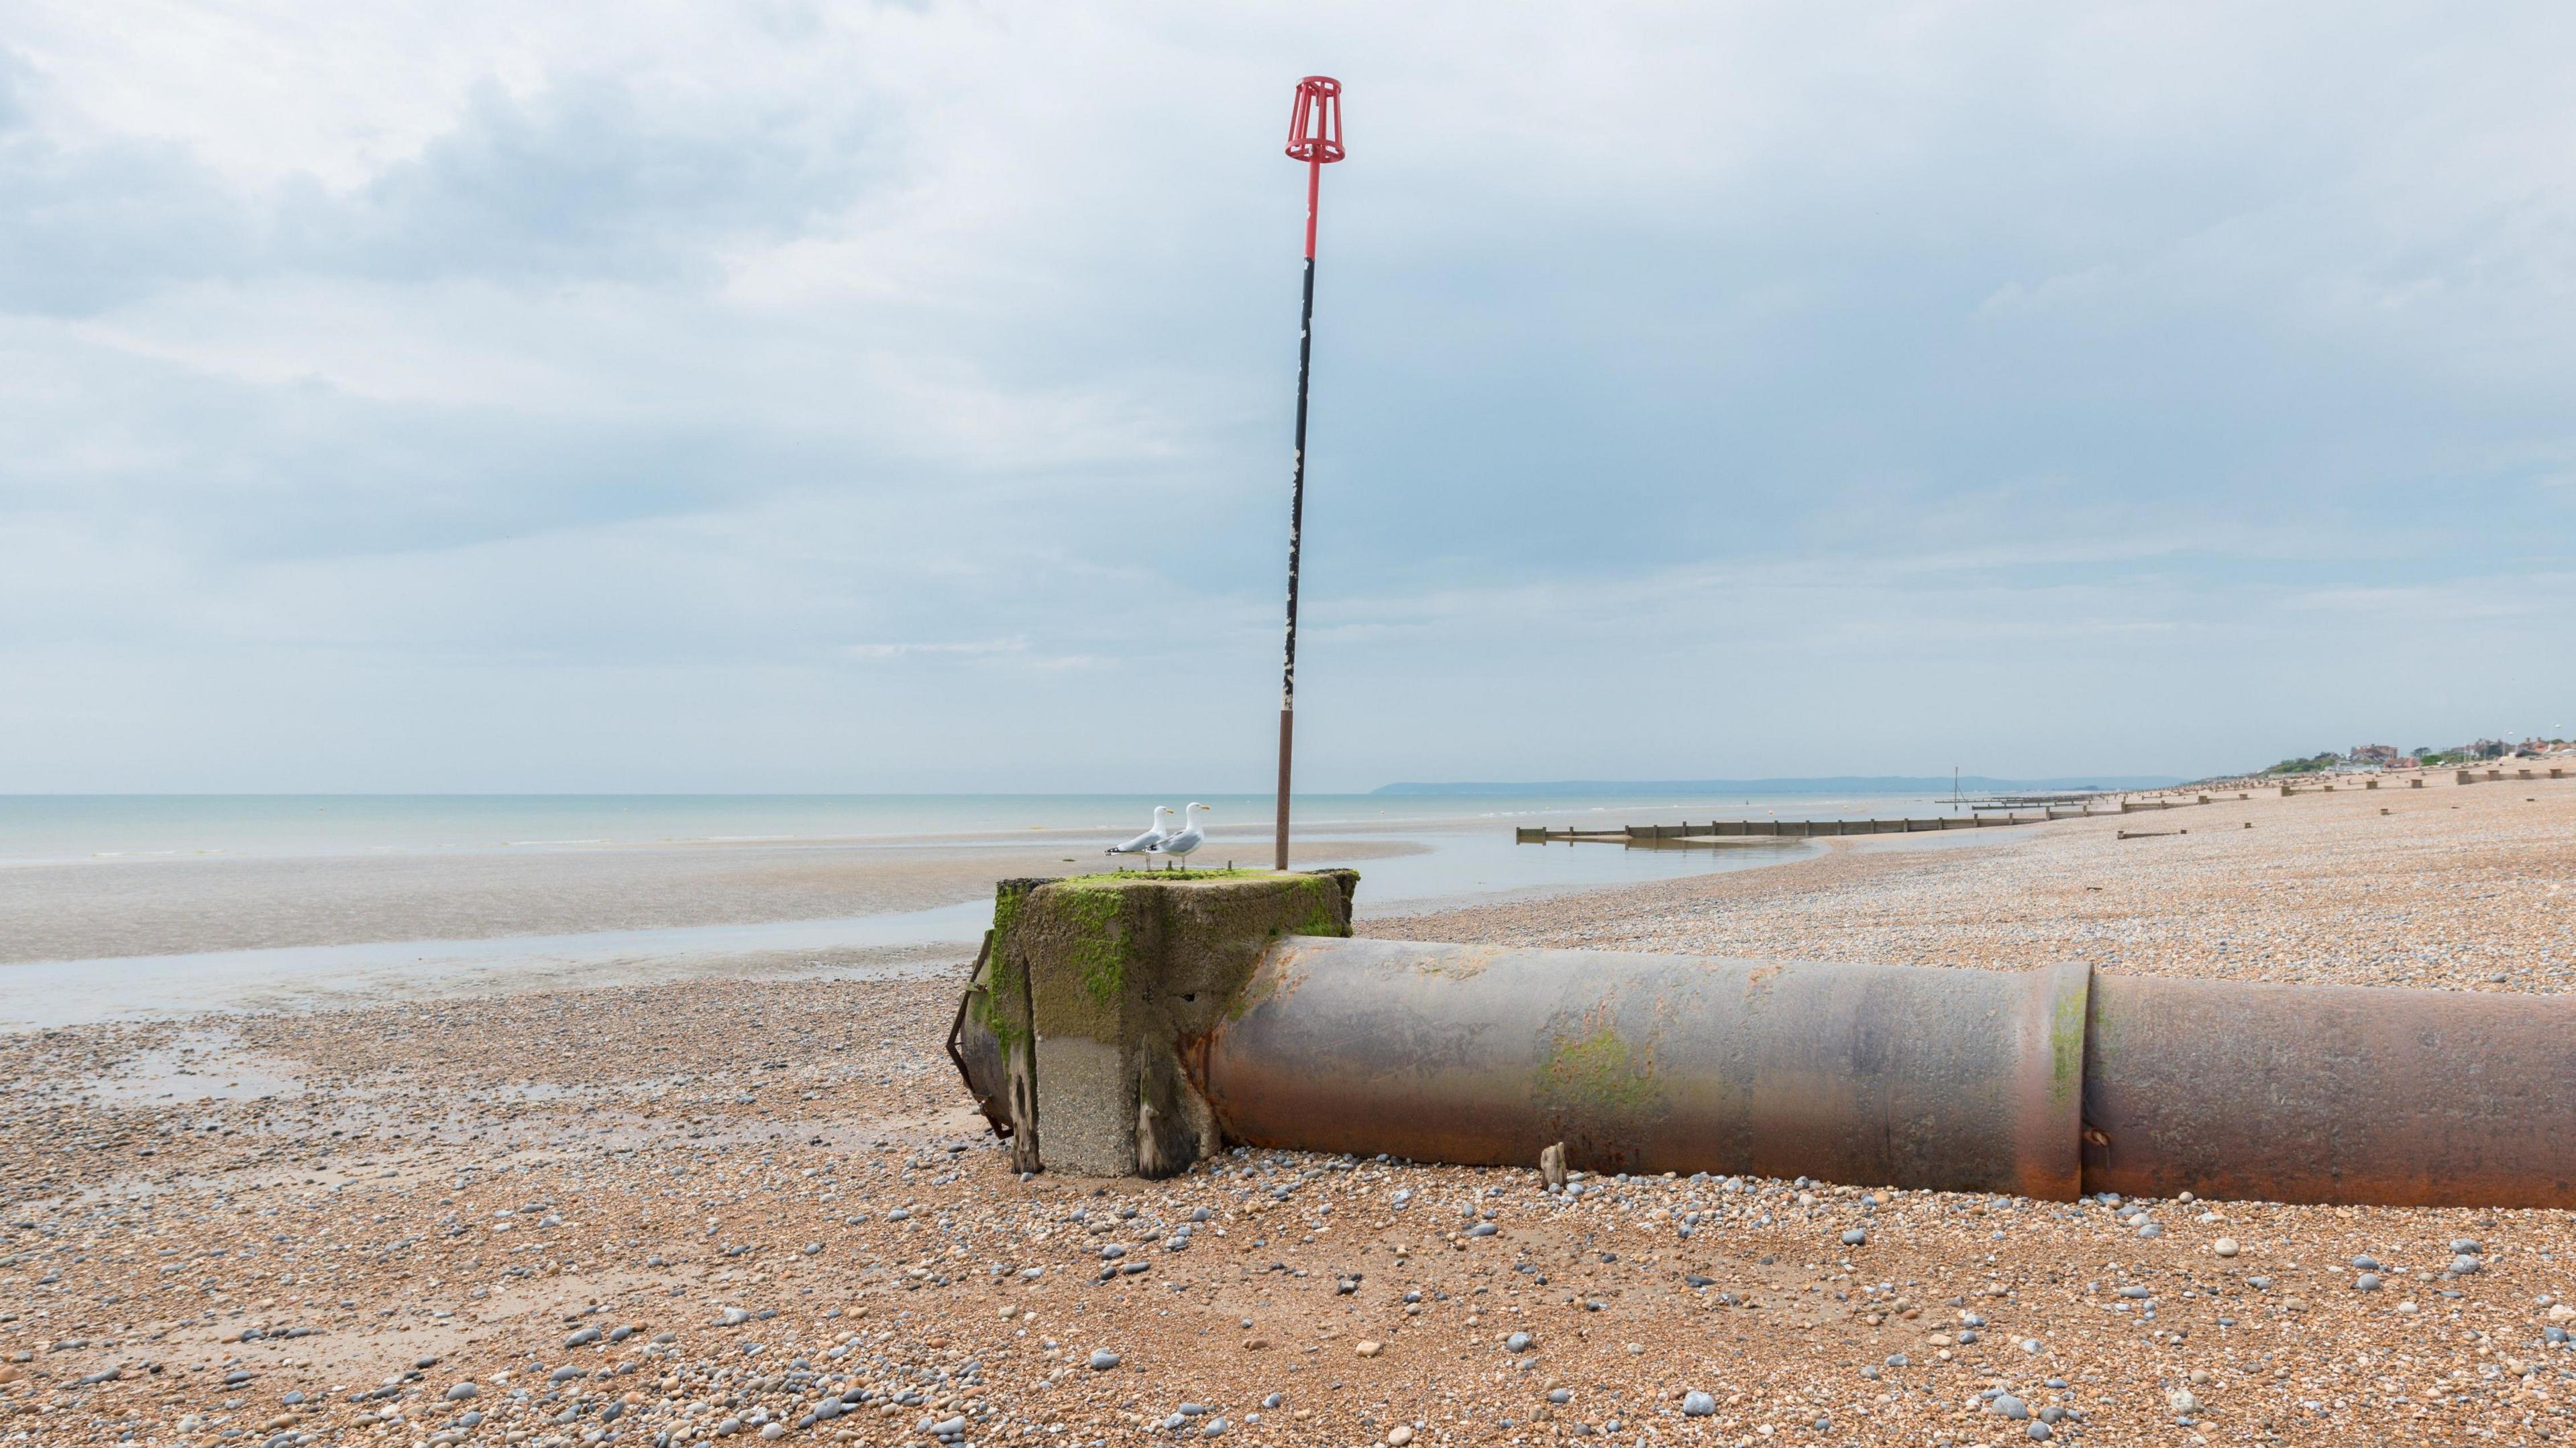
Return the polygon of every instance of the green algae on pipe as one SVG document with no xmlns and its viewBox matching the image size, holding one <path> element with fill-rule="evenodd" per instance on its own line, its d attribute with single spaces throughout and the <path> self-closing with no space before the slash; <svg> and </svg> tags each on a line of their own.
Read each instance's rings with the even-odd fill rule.
<svg viewBox="0 0 2576 1448">
<path fill-rule="evenodd" d="M 1570 1166 L 1599 1171 L 1726 1171 L 2071 1199 L 2079 1190 L 2086 968 L 2073 965 L 2019 973 L 1875 966 L 1780 964 L 1714 958 L 1289 937 L 1269 950 L 1233 1012 L 1182 1052 L 1227 1141 L 1477 1164 L 1530 1165 L 1551 1142 L 1564 1141 Z"/>
</svg>

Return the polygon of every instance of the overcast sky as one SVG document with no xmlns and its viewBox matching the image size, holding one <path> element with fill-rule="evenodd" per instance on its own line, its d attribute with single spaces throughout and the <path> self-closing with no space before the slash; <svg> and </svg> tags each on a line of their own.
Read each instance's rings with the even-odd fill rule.
<svg viewBox="0 0 2576 1448">
<path fill-rule="evenodd" d="M 2409 746 L 2576 724 L 2576 11 L 2564 5 L 1490 5 L 385 3 L 0 0 L 0 790 L 1261 790 L 1272 770 L 1303 175 L 1280 151 L 1296 77 L 1342 78 L 1351 158 L 1325 173 L 1300 696 L 1301 783 L 1896 772 L 2204 774 L 2367 741 Z"/>
</svg>

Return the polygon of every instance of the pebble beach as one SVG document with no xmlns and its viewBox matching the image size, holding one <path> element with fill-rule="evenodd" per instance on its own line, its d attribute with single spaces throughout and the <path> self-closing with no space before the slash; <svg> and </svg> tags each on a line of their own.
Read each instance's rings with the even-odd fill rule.
<svg viewBox="0 0 2576 1448">
<path fill-rule="evenodd" d="M 0 1442 L 165 1445 L 648 1445 L 783 1439 L 838 1444 L 1507 1444 L 2542 1443 L 2567 1437 L 2576 1378 L 2576 1233 L 2562 1211 L 2351 1208 L 2183 1200 L 2052 1202 L 1801 1180 L 1583 1177 L 1551 1194 L 1537 1173 L 1240 1150 L 1164 1182 L 1017 1175 L 973 1110 L 943 1049 L 966 962 L 923 977 L 669 980 L 77 1025 L 0 1036 Z M 2548 994 L 2576 983 L 2576 779 L 2425 786 L 2220 794 L 2212 804 L 1917 841 L 1852 837 L 1797 863 L 1363 923 L 1366 935 L 2005 970 L 2080 959 L 2108 972 Z"/>
</svg>

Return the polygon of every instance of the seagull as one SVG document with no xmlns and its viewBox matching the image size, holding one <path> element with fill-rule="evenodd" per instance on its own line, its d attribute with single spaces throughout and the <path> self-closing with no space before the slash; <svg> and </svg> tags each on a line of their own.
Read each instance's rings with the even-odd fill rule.
<svg viewBox="0 0 2576 1448">
<path fill-rule="evenodd" d="M 1211 807 L 1193 801 L 1186 807 L 1183 826 L 1178 832 L 1170 834 L 1149 848 L 1149 854 L 1183 860 L 1204 842 L 1205 835 L 1198 821 L 1200 815 L 1212 812 Z"/>
<path fill-rule="evenodd" d="M 1175 813 L 1169 807 L 1157 805 L 1153 812 L 1153 823 L 1148 830 L 1120 844 L 1112 846 L 1105 852 L 1109 855 L 1150 854 L 1174 834 L 1166 823 L 1166 819 Z"/>
</svg>

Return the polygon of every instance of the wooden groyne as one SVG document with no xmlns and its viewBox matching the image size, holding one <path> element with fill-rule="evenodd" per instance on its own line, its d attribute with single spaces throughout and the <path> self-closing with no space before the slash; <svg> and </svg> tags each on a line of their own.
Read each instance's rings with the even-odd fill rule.
<svg viewBox="0 0 2576 1448">
<path fill-rule="evenodd" d="M 2076 810 L 2033 815 L 1973 816 L 1914 819 L 1713 821 L 1704 824 L 1630 825 L 1616 829 L 1594 830 L 1515 827 L 1515 840 L 1521 844 L 1563 841 L 1619 841 L 1650 843 L 1761 837 L 1802 838 L 1806 837 L 1925 832 L 2036 824 L 2051 818 L 2075 817 Z"/>
<path fill-rule="evenodd" d="M 1626 825 L 1613 829 L 1515 827 L 1515 843 L 1586 842 L 1620 842 L 1649 845 L 1744 838 L 1801 838 L 1930 832 L 2033 825 L 2058 820 L 2193 807 L 2213 803 L 2213 796 L 2202 794 L 2189 799 L 2159 798 L 2046 808 L 2036 813 L 1986 813 L 1928 818 L 1832 820 L 1740 820 L 1670 825 Z"/>
</svg>

